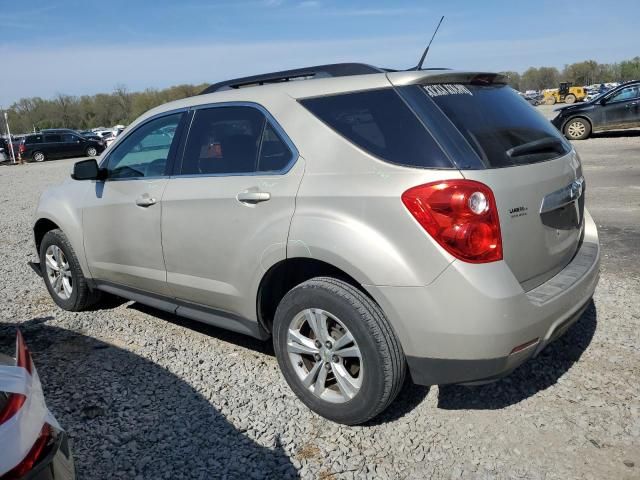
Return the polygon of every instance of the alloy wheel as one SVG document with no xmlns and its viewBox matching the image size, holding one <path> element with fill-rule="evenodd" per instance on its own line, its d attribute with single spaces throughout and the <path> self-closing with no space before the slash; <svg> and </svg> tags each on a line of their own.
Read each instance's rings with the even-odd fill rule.
<svg viewBox="0 0 640 480">
<path fill-rule="evenodd" d="M 51 288 L 59 298 L 66 300 L 70 298 L 73 292 L 73 281 L 71 269 L 68 261 L 62 249 L 56 245 L 50 245 L 45 252 L 45 262 L 46 272 Z"/>
<path fill-rule="evenodd" d="M 87 150 L 87 156 L 92 157 L 96 156 L 97 152 L 96 148 L 92 147 L 89 147 Z"/>
<path fill-rule="evenodd" d="M 332 403 L 344 403 L 354 398 L 362 386 L 363 372 L 362 354 L 352 334 L 338 318 L 325 310 L 314 308 L 308 308 L 297 314 L 292 320 L 287 333 L 287 350 L 289 359 L 301 383 L 317 397 Z"/>
<path fill-rule="evenodd" d="M 38 152 L 36 153 L 35 153 L 33 158 L 36 162 L 40 162 L 44 161 L 45 157 L 44 153 Z"/>
</svg>

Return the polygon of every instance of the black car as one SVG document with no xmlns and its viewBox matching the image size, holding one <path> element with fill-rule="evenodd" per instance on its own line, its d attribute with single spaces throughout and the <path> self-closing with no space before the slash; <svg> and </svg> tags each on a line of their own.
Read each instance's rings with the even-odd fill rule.
<svg viewBox="0 0 640 480">
<path fill-rule="evenodd" d="M 41 162 L 48 159 L 71 157 L 87 156 L 91 157 L 99 155 L 106 147 L 103 141 L 84 137 L 72 130 L 46 130 L 36 134 L 31 134 L 26 136 L 20 145 L 20 153 L 23 159 L 30 159 L 37 162 Z"/>
<path fill-rule="evenodd" d="M 640 127 L 640 81 L 633 81 L 621 85 L 589 101 L 555 109 L 560 113 L 551 121 L 569 140 L 577 140 L 586 139 L 593 132 L 620 129 L 636 128 Z"/>
</svg>

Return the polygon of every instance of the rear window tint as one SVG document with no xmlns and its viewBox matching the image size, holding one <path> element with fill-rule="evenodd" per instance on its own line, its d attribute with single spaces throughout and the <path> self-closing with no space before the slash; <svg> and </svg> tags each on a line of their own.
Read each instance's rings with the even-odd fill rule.
<svg viewBox="0 0 640 480">
<path fill-rule="evenodd" d="M 482 160 L 486 168 L 497 168 L 529 164 L 552 159 L 564 155 L 570 151 L 570 145 L 553 125 L 518 95 L 516 91 L 505 85 L 497 85 L 487 86 L 449 84 L 441 85 L 415 86 L 424 92 L 424 101 L 433 101 L 455 126 Z"/>
<path fill-rule="evenodd" d="M 43 136 L 41 135 L 35 135 L 26 137 L 24 144 L 34 144 L 43 143 Z"/>
<path fill-rule="evenodd" d="M 452 168 L 452 164 L 420 121 L 392 88 L 335 95 L 302 100 L 301 104 L 317 117 L 345 138 L 371 154 L 390 163 L 419 168 Z"/>
<path fill-rule="evenodd" d="M 62 142 L 62 135 L 58 134 L 48 134 L 46 135 L 45 136 L 45 143 L 57 143 Z"/>
</svg>

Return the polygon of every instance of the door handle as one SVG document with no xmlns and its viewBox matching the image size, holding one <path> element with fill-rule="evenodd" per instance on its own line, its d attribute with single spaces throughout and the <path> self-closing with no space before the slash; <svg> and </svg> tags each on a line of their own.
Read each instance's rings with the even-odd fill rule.
<svg viewBox="0 0 640 480">
<path fill-rule="evenodd" d="M 248 204 L 255 204 L 266 201 L 270 200 L 270 192 L 254 191 L 244 191 L 237 194 L 237 200 L 243 203 Z"/>
<path fill-rule="evenodd" d="M 148 207 L 158 202 L 155 198 L 143 195 L 143 196 L 137 198 L 136 201 L 136 205 L 137 205 L 141 207 Z"/>
</svg>

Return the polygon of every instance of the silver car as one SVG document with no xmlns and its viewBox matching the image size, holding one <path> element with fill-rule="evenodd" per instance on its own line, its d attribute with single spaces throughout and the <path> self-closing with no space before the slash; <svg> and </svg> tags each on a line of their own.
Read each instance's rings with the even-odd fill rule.
<svg viewBox="0 0 640 480">
<path fill-rule="evenodd" d="M 45 283 L 57 305 L 73 312 L 93 305 L 104 291 L 196 320 L 273 342 L 281 372 L 296 395 L 312 410 L 338 423 L 362 424 L 384 410 L 399 393 L 407 370 L 414 382 L 425 385 L 487 382 L 505 375 L 539 352 L 577 320 L 590 302 L 598 280 L 600 255 L 596 226 L 584 206 L 585 183 L 579 156 L 559 132 L 496 74 L 442 70 L 392 72 L 361 64 L 337 64 L 245 78 L 212 85 L 203 94 L 154 108 L 130 125 L 103 154 L 99 166 L 94 159 L 77 163 L 70 179 L 42 194 L 33 227 Z"/>
</svg>

